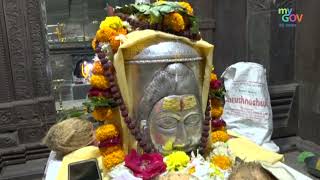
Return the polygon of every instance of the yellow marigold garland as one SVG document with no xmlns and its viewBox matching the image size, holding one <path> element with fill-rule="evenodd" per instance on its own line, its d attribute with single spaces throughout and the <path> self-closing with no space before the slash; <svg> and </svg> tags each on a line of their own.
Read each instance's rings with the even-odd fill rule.
<svg viewBox="0 0 320 180">
<path fill-rule="evenodd" d="M 97 128 L 96 131 L 95 136 L 96 134 L 96 139 L 99 141 L 103 141 L 108 139 L 110 138 L 114 138 L 118 136 L 119 134 L 119 133 L 116 128 L 113 124 L 106 124 L 104 125 L 103 125 Z"/>
<path fill-rule="evenodd" d="M 91 86 L 96 88 L 104 90 L 108 88 L 109 87 L 109 83 L 105 77 L 104 75 L 99 75 L 93 74 L 90 79 L 90 82 Z"/>
<path fill-rule="evenodd" d="M 121 150 L 121 146 L 119 145 L 115 145 L 113 146 L 107 147 L 103 147 L 99 148 L 100 152 L 101 155 L 104 156 L 105 156 L 111 153 L 116 151 Z"/>
<path fill-rule="evenodd" d="M 178 2 L 180 6 L 187 10 L 187 12 L 189 15 L 193 15 L 193 9 L 191 5 L 187 2 Z"/>
<path fill-rule="evenodd" d="M 221 100 L 220 100 L 217 98 L 212 98 L 211 101 L 211 107 L 217 107 L 222 106 L 222 104 Z"/>
<path fill-rule="evenodd" d="M 168 27 L 177 32 L 183 31 L 185 28 L 185 23 L 183 17 L 183 16 L 176 12 L 172 12 L 174 13 L 171 13 L 167 15 L 165 15 L 164 20 L 164 25 L 168 26 Z"/>
<path fill-rule="evenodd" d="M 227 132 L 220 130 L 216 131 L 215 131 L 211 133 L 211 141 L 212 143 L 221 142 L 225 142 L 229 140 L 229 134 L 228 136 Z"/>
<path fill-rule="evenodd" d="M 217 75 L 215 73 L 211 73 L 210 78 L 211 81 L 213 81 L 217 80 Z"/>
<path fill-rule="evenodd" d="M 97 41 L 96 37 L 94 37 L 91 43 L 92 48 L 95 50 L 97 45 Z"/>
<path fill-rule="evenodd" d="M 120 45 L 120 40 L 116 40 L 115 37 L 117 36 L 114 36 L 110 38 L 109 43 L 111 47 L 113 52 L 115 53 L 118 49 Z"/>
<path fill-rule="evenodd" d="M 110 28 L 114 29 L 118 29 L 123 27 L 123 24 L 121 19 L 117 16 L 109 16 L 111 17 L 106 17 L 104 21 L 102 21 L 100 25 L 100 29 Z"/>
<path fill-rule="evenodd" d="M 103 164 L 106 169 L 110 169 L 120 163 L 124 161 L 125 157 L 125 154 L 123 150 L 121 149 L 114 151 L 109 154 L 105 155 L 102 160 L 103 160 Z"/>
<path fill-rule="evenodd" d="M 107 42 L 111 39 L 110 38 L 117 35 L 117 31 L 111 28 L 107 27 L 103 29 L 99 29 L 96 34 L 96 37 L 97 41 L 102 42 Z"/>
<path fill-rule="evenodd" d="M 212 118 L 216 119 L 221 117 L 221 116 L 223 113 L 223 107 L 221 106 L 217 106 L 219 107 L 212 107 L 211 110 L 211 114 Z"/>
<path fill-rule="evenodd" d="M 108 107 L 95 107 L 93 113 L 92 111 L 92 116 L 93 116 L 95 120 L 100 121 L 105 121 L 111 119 L 113 117 L 112 110 Z"/>
<path fill-rule="evenodd" d="M 232 166 L 232 161 L 228 156 L 222 155 L 215 155 L 217 156 L 213 156 L 211 160 L 211 164 L 212 163 L 217 166 L 223 170 L 227 170 L 228 169 Z"/>
</svg>

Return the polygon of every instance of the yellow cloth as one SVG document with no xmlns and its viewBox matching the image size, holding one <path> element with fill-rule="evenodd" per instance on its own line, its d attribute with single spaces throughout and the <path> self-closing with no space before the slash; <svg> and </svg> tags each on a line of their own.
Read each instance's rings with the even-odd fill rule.
<svg viewBox="0 0 320 180">
<path fill-rule="evenodd" d="M 91 146 L 86 146 L 71 153 L 64 156 L 62 163 L 57 176 L 56 180 L 68 180 L 68 165 L 75 162 L 92 159 L 95 158 L 97 159 L 99 167 L 102 173 L 104 170 L 103 169 L 102 157 L 98 148 L 99 147 Z M 105 180 L 110 179 L 106 177 L 107 178 L 102 178 Z M 104 177 L 103 174 L 102 175 L 102 177 Z"/>
<path fill-rule="evenodd" d="M 132 54 L 134 55 L 138 53 L 143 49 L 151 44 L 165 40 L 178 40 L 190 45 L 198 50 L 201 54 L 205 61 L 203 68 L 203 72 L 202 95 L 202 100 L 203 114 L 205 111 L 207 101 L 209 88 L 212 63 L 213 52 L 214 46 L 202 40 L 194 42 L 187 38 L 166 33 L 158 31 L 150 30 L 143 30 L 141 31 L 136 31 L 129 33 L 123 41 L 114 57 L 114 65 L 117 75 L 118 84 L 124 101 L 128 108 L 129 115 L 132 116 L 133 108 L 133 93 L 129 91 L 129 87 L 136 82 L 131 82 L 129 77 L 126 74 L 124 62 L 128 54 Z M 137 144 L 135 140 L 131 135 L 129 130 L 127 127 L 122 117 L 120 123 L 122 128 L 123 146 L 123 150 L 127 153 L 133 148 L 137 148 Z"/>
<path fill-rule="evenodd" d="M 269 163 L 273 164 L 279 161 L 283 161 L 284 160 L 284 156 L 280 154 L 267 150 L 248 139 L 246 137 L 240 136 L 234 132 L 228 131 L 228 135 L 229 134 L 236 137 L 229 140 L 228 140 L 227 144 L 228 144 L 231 151 L 234 155 L 245 161 L 256 161 Z"/>
</svg>

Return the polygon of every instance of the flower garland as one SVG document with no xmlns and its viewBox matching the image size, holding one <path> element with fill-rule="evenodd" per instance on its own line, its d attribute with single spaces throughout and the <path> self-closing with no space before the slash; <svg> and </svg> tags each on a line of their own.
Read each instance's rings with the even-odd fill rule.
<svg viewBox="0 0 320 180">
<path fill-rule="evenodd" d="M 130 4 L 123 7 L 118 7 L 114 10 L 116 15 L 124 21 L 123 24 L 126 24 L 128 30 L 137 30 L 150 29 L 162 31 L 180 36 L 184 36 L 193 40 L 200 40 L 201 36 L 199 30 L 199 26 L 196 18 L 194 15 L 192 6 L 187 2 L 158 1 L 151 4 L 144 3 L 136 4 Z"/>
<path fill-rule="evenodd" d="M 211 118 L 212 116 L 211 125 L 211 142 L 214 143 L 222 141 L 220 142 L 226 142 L 229 138 L 229 136 L 226 131 L 226 124 L 224 120 L 220 119 L 220 118 L 223 113 L 223 105 L 225 89 L 222 87 L 222 83 L 221 80 L 218 80 L 217 76 L 214 72 L 214 69 L 212 69 L 211 76 L 210 84 L 209 97 L 211 104 Z"/>
<path fill-rule="evenodd" d="M 110 169 L 120 163 L 124 161 L 125 155 L 125 154 L 120 145 L 120 140 L 119 133 L 116 128 L 113 124 L 106 124 L 101 126 L 96 129 L 96 138 L 99 142 L 99 149 L 102 156 L 102 158 L 103 164 L 106 169 Z"/>
</svg>

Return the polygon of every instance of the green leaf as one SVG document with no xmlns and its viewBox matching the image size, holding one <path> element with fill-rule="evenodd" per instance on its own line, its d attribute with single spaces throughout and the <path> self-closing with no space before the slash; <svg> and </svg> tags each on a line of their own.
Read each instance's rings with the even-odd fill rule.
<svg viewBox="0 0 320 180">
<path fill-rule="evenodd" d="M 193 16 L 189 16 L 189 19 L 191 23 L 191 29 L 190 29 L 192 33 L 198 33 L 199 31 L 199 26 L 197 18 Z"/>
<path fill-rule="evenodd" d="M 160 10 L 158 11 L 162 13 L 160 14 L 167 14 L 172 12 L 175 11 L 175 8 L 169 5 L 163 5 L 159 6 L 156 8 Z"/>
<path fill-rule="evenodd" d="M 120 11 L 120 13 L 129 14 L 133 14 L 137 13 L 136 7 L 135 9 L 132 5 L 131 3 L 130 5 L 126 5 L 122 7 L 116 7 L 115 9 L 115 13 L 119 13 Z"/>
<path fill-rule="evenodd" d="M 141 13 L 145 13 L 147 11 L 151 8 L 150 4 L 133 4 L 132 6 Z"/>
<path fill-rule="evenodd" d="M 305 152 L 300 153 L 297 158 L 297 161 L 302 164 L 303 162 L 304 164 L 304 160 L 309 157 L 315 156 L 315 154 L 311 152 L 303 151 Z"/>
<path fill-rule="evenodd" d="M 84 102 L 83 105 L 87 107 L 89 109 L 96 107 L 110 107 L 112 108 L 117 106 L 116 102 L 112 99 L 102 98 L 93 97 L 89 99 L 89 101 Z"/>
<path fill-rule="evenodd" d="M 161 22 L 162 17 L 159 12 L 160 11 L 158 11 L 155 9 L 151 9 L 149 10 L 150 14 L 150 23 L 153 24 Z"/>
</svg>

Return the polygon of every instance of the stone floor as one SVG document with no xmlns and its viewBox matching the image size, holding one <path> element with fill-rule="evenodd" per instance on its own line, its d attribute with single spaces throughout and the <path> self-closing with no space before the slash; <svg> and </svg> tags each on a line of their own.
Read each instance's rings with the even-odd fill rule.
<svg viewBox="0 0 320 180">
<path fill-rule="evenodd" d="M 320 180 L 320 179 L 310 175 L 307 171 L 304 165 L 297 162 L 297 158 L 299 154 L 303 151 L 310 151 L 316 153 L 314 154 L 320 153 L 320 146 L 308 141 L 303 140 L 297 137 L 290 138 L 277 140 L 274 141 L 280 146 L 281 150 L 285 156 L 285 163 L 289 166 L 306 175 L 315 180 Z M 24 164 L 14 165 L 5 167 L 1 170 L 0 175 L 0 180 L 41 180 L 43 176 L 43 172 L 44 172 L 47 159 L 47 158 L 30 161 Z M 23 177 L 17 177 L 21 175 Z"/>
</svg>

